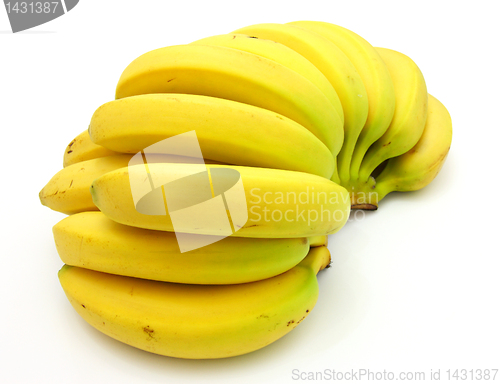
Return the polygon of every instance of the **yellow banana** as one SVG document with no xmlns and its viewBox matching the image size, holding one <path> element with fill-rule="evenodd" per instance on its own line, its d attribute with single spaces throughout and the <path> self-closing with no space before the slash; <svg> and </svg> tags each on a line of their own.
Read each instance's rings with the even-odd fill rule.
<svg viewBox="0 0 500 384">
<path fill-rule="evenodd" d="M 307 257 L 295 267 L 275 277 L 250 283 L 231 285 L 195 285 L 168 283 L 114 275 L 66 265 L 59 271 L 59 280 L 72 306 L 91 326 L 111 337 L 127 344 L 156 354 L 189 359 L 212 359 L 240 355 L 260 349 L 282 337 L 301 323 L 314 307 L 318 296 L 317 272 L 330 264 L 330 255 L 326 247 L 311 248 Z"/>
<path fill-rule="evenodd" d="M 309 131 L 291 119 L 268 110 L 250 105 L 214 97 L 185 94 L 149 94 L 129 97 L 109 102 L 98 108 L 93 115 L 89 129 L 90 135 L 94 143 L 118 152 L 136 153 L 165 138 L 195 130 L 203 156 L 209 159 L 230 164 L 285 169 L 311 173 L 328 178 L 333 174 L 335 163 L 334 158 L 326 146 Z"/>
<path fill-rule="evenodd" d="M 95 158 L 109 156 L 118 154 L 116 152 L 95 144 L 91 140 L 87 129 L 74 138 L 67 147 L 64 153 L 63 166 L 64 167 L 83 161 L 90 160 Z"/>
<path fill-rule="evenodd" d="M 94 179 L 110 171 L 118 169 L 126 166 L 133 155 L 125 155 L 121 154 L 97 158 L 79 162 L 68 166 L 56 173 L 41 191 L 39 195 L 41 203 L 53 210 L 68 214 L 86 211 L 97 210 L 90 193 L 90 186 Z"/>
<path fill-rule="evenodd" d="M 342 50 L 352 63 L 358 72 L 364 84 L 367 94 L 369 107 L 367 120 L 359 136 L 351 161 L 351 178 L 357 180 L 359 176 L 359 167 L 368 148 L 383 135 L 389 126 L 393 116 L 395 107 L 395 94 L 390 74 L 385 64 L 375 48 L 364 39 L 350 30 L 330 23 L 313 21 L 296 21 L 288 24 L 310 30 L 324 36 L 333 42 Z"/>
<path fill-rule="evenodd" d="M 111 171 L 128 166 L 132 156 L 131 154 L 117 154 L 83 161 L 67 166 L 54 175 L 44 188 L 40 191 L 39 196 L 41 203 L 53 210 L 68 214 L 73 214 L 78 212 L 98 210 L 92 200 L 90 189 L 93 180 Z M 150 162 L 173 162 L 177 163 L 181 162 L 190 163 L 194 162 L 193 158 L 169 155 L 160 155 L 155 154 L 147 156 Z"/>
<path fill-rule="evenodd" d="M 350 208 L 348 193 L 344 188 L 325 178 L 301 172 L 262 168 L 237 166 L 211 165 L 183 164 L 138 164 L 107 173 L 93 181 L 91 191 L 95 205 L 111 219 L 123 224 L 149 229 L 173 231 L 180 232 L 210 235 L 227 235 L 227 231 L 237 237 L 264 237 L 277 238 L 306 237 L 336 233 L 348 219 Z M 220 217 L 220 209 L 230 209 L 230 221 L 226 215 Z"/>
<path fill-rule="evenodd" d="M 343 121 L 344 116 L 341 103 L 335 90 L 322 72 L 312 63 L 300 54 L 284 45 L 271 40 L 263 39 L 243 34 L 232 33 L 227 34 L 212 36 L 195 41 L 190 44 L 199 44 L 204 45 L 219 46 L 236 49 L 258 55 L 274 61 L 291 69 L 298 73 L 310 81 L 320 89 L 330 101 Z"/>
<path fill-rule="evenodd" d="M 307 128 L 327 146 L 335 157 L 339 153 L 343 140 L 342 120 L 326 96 L 311 82 L 291 69 L 263 57 L 235 49 L 217 46 L 195 45 L 179 45 L 166 47 L 151 51 L 139 57 L 129 64 L 120 77 L 116 90 L 116 99 L 137 95 L 152 93 L 186 93 L 217 97 L 241 102 L 270 110 L 288 117 Z"/>
<path fill-rule="evenodd" d="M 428 95 L 428 110 L 427 119 L 422 136 L 418 142 L 411 150 L 404 154 L 390 159 L 382 172 L 376 179 L 377 183 L 376 188 L 380 200 L 393 191 L 412 191 L 420 189 L 429 184 L 438 174 L 447 156 L 451 144 L 452 136 L 452 124 L 450 115 L 444 105 L 432 95 Z"/>
<path fill-rule="evenodd" d="M 389 127 L 382 137 L 373 144 L 365 155 L 360 168 L 360 180 L 367 180 L 375 169 L 386 159 L 401 155 L 411 149 L 418 141 L 424 129 L 427 113 L 427 90 L 424 78 L 419 68 L 409 57 L 396 51 L 382 48 L 376 48 L 387 66 L 391 75 L 395 90 L 396 100 L 394 116 Z"/>
<path fill-rule="evenodd" d="M 309 242 L 307 238 L 271 239 L 258 239 L 229 237 L 188 252 L 181 253 L 175 233 L 142 229 L 119 224 L 109 219 L 101 212 L 83 212 L 64 218 L 52 228 L 57 249 L 62 261 L 66 264 L 118 275 L 178 283 L 199 284 L 237 284 L 265 279 L 287 271 L 299 263 L 309 252 Z M 205 235 L 192 235 L 197 238 Z"/>
<path fill-rule="evenodd" d="M 321 71 L 334 88 L 341 102 L 344 118 L 344 142 L 338 157 L 338 172 L 341 180 L 349 179 L 349 165 L 357 139 L 365 123 L 368 112 L 368 101 L 366 89 L 358 72 L 346 55 L 330 40 L 312 31 L 290 25 L 268 23 L 253 25 L 239 29 L 234 33 L 242 33 L 264 39 L 276 41 L 288 47 L 303 56 Z"/>
</svg>

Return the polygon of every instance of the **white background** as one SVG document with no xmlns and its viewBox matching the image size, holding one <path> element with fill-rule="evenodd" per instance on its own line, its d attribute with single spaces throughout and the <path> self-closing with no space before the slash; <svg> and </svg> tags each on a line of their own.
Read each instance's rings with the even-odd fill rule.
<svg viewBox="0 0 500 384">
<path fill-rule="evenodd" d="M 12 35 L 5 11 L 0 8 L 0 117 L 2 157 L 1 215 L 2 219 L 1 264 L 1 380 L 5 383 L 184 383 L 192 382 L 241 383 L 295 382 L 292 371 L 357 370 L 408 372 L 440 370 L 443 382 L 447 370 L 500 368 L 499 333 L 500 253 L 498 249 L 499 159 L 499 79 L 497 2 L 411 1 L 245 1 L 241 2 L 212 0 L 203 2 L 82 0 L 71 12 L 61 18 L 22 33 Z M 454 136 L 449 158 L 435 182 L 416 193 L 390 194 L 376 212 L 367 213 L 363 220 L 353 220 L 330 239 L 333 267 L 319 274 L 320 298 L 313 312 L 296 330 L 266 348 L 244 356 L 220 360 L 192 361 L 158 356 L 129 347 L 98 332 L 85 323 L 70 306 L 58 282 L 57 272 L 62 265 L 53 243 L 51 227 L 65 216 L 40 205 L 37 193 L 62 166 L 63 151 L 74 136 L 86 129 L 95 108 L 114 98 L 114 88 L 122 70 L 138 55 L 163 46 L 187 43 L 206 36 L 228 32 L 247 25 L 264 22 L 286 22 L 302 19 L 327 21 L 349 28 L 376 46 L 391 48 L 407 54 L 419 65 L 427 81 L 428 90 L 446 105 L 453 119 Z"/>
</svg>

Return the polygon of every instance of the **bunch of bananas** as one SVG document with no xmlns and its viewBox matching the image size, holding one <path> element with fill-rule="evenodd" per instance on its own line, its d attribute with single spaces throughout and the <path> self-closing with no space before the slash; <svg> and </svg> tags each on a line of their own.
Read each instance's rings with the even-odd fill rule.
<svg viewBox="0 0 500 384">
<path fill-rule="evenodd" d="M 322 22 L 304 21 L 283 24 L 257 24 L 223 35 L 208 37 L 186 45 L 170 46 L 149 52 L 132 61 L 121 75 L 116 88 L 116 99 L 99 107 L 92 116 L 88 130 L 77 136 L 64 151 L 64 166 L 40 192 L 40 201 L 51 209 L 71 215 L 56 224 L 53 230 L 57 251 L 65 264 L 58 276 L 70 303 L 87 322 L 106 334 L 132 346 L 163 355 L 186 358 L 218 358 L 244 354 L 266 346 L 296 327 L 314 307 L 318 293 L 316 274 L 331 263 L 326 238 L 343 227 L 351 209 L 377 209 L 380 200 L 392 191 L 414 191 L 431 183 L 443 165 L 451 143 L 451 119 L 445 107 L 428 93 L 422 73 L 412 60 L 399 52 L 373 46 L 356 34 L 339 26 Z M 188 134 L 194 130 L 205 164 L 183 146 L 145 152 L 164 140 Z M 231 236 L 226 237 L 214 203 L 203 216 L 197 204 L 223 196 L 221 205 L 229 212 Z M 131 181 L 137 179 L 142 198 L 138 200 Z M 189 240 L 191 246 L 186 252 L 179 239 Z M 242 198 L 236 203 L 228 197 L 228 191 Z M 240 193 L 230 188 L 242 180 Z M 163 203 L 163 213 L 156 212 Z M 179 225 L 179 211 L 184 215 Z"/>
</svg>

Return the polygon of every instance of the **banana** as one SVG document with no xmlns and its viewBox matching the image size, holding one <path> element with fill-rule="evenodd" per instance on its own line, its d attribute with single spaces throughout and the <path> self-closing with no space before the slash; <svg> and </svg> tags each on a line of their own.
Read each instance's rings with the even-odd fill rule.
<svg viewBox="0 0 500 384">
<path fill-rule="evenodd" d="M 312 63 L 304 57 L 292 49 L 275 41 L 255 37 L 242 34 L 231 33 L 227 34 L 212 36 L 195 41 L 192 44 L 219 46 L 236 49 L 267 58 L 293 70 L 301 75 L 310 81 L 320 89 L 330 101 L 343 121 L 344 116 L 342 106 L 337 93 L 323 73 Z"/>
<path fill-rule="evenodd" d="M 358 72 L 364 84 L 367 94 L 369 108 L 366 122 L 359 136 L 351 161 L 351 178 L 357 180 L 359 176 L 359 169 L 364 156 L 369 147 L 383 135 L 391 123 L 395 108 L 395 93 L 390 74 L 384 62 L 374 47 L 361 37 L 348 29 L 330 23 L 313 21 L 298 21 L 287 24 L 301 27 L 317 33 L 327 38 L 340 48 L 350 60 Z"/>
<path fill-rule="evenodd" d="M 108 217 L 120 223 L 148 229 L 223 236 L 280 238 L 305 237 L 335 233 L 344 225 L 348 218 L 350 209 L 349 196 L 344 188 L 325 178 L 301 172 L 251 167 L 215 165 L 181 164 L 138 164 L 108 173 L 94 180 L 91 189 L 94 203 Z M 224 210 L 229 210 L 229 220 Z"/>
<path fill-rule="evenodd" d="M 338 157 L 338 172 L 341 180 L 349 180 L 349 168 L 352 155 L 358 137 L 365 123 L 368 113 L 368 101 L 366 89 L 360 76 L 355 67 L 341 49 L 325 37 L 311 31 L 291 25 L 287 25 L 267 23 L 254 25 L 239 29 L 233 33 L 241 33 L 278 42 L 297 52 L 308 60 L 322 72 L 334 88 L 341 102 L 344 118 L 344 142 Z"/>
<path fill-rule="evenodd" d="M 394 116 L 389 127 L 382 137 L 373 144 L 365 155 L 359 172 L 361 180 L 367 180 L 373 172 L 381 163 L 390 158 L 401 155 L 411 149 L 418 141 L 424 129 L 427 113 L 427 90 L 424 78 L 419 68 L 409 57 L 396 51 L 382 48 L 376 48 L 389 70 L 395 90 L 396 102 Z"/>
<path fill-rule="evenodd" d="M 63 166 L 64 167 L 83 161 L 90 160 L 95 158 L 116 155 L 117 153 L 101 146 L 97 145 L 91 141 L 88 130 L 85 130 L 69 143 L 64 153 Z"/>
<path fill-rule="evenodd" d="M 426 186 L 436 177 L 443 165 L 448 153 L 452 139 L 452 123 L 451 118 L 447 110 L 443 104 L 429 93 L 428 98 L 428 110 L 427 119 L 422 136 L 416 145 L 408 152 L 400 156 L 389 159 L 385 168 L 377 178 L 376 190 L 381 201 L 387 194 L 393 191 L 412 191 L 420 189 Z"/>
<path fill-rule="evenodd" d="M 328 246 L 328 236 L 326 235 L 322 235 L 324 236 L 318 236 L 310 237 L 309 240 L 310 247 Z"/>
<path fill-rule="evenodd" d="M 217 97 L 237 101 L 270 110 L 290 118 L 308 129 L 326 145 L 335 157 L 339 153 L 343 140 L 342 120 L 326 96 L 311 82 L 291 69 L 263 57 L 235 49 L 217 46 L 195 45 L 187 45 L 171 46 L 151 51 L 133 60 L 122 73 L 117 85 L 116 94 L 117 99 L 136 95 L 152 93 L 186 93 Z"/>
<path fill-rule="evenodd" d="M 94 179 L 110 171 L 118 169 L 127 166 L 132 156 L 122 154 L 96 158 L 89 160 L 79 162 L 68 166 L 56 173 L 41 191 L 39 197 L 42 204 L 53 210 L 64 213 L 69 214 L 85 211 L 97 210 L 90 193 L 90 186 Z"/>
<path fill-rule="evenodd" d="M 59 271 L 59 280 L 72 306 L 89 324 L 105 334 L 124 343 L 156 354 L 189 359 L 213 359 L 240 355 L 260 349 L 282 337 L 301 323 L 314 307 L 318 296 L 318 285 L 316 274 L 330 263 L 330 255 L 326 247 L 312 248 L 304 260 L 292 269 L 273 278 L 238 285 L 195 285 L 168 283 L 114 275 L 66 265 Z"/>
<path fill-rule="evenodd" d="M 68 214 L 73 214 L 78 212 L 99 210 L 92 201 L 90 190 L 93 180 L 109 172 L 128 166 L 129 162 L 132 158 L 132 154 L 117 154 L 83 161 L 70 165 L 56 173 L 40 192 L 39 197 L 42 204 L 56 211 Z M 153 154 L 148 156 L 149 162 L 183 162 L 190 163 L 194 162 L 192 158 L 178 156 Z"/>
<path fill-rule="evenodd" d="M 335 160 L 328 148 L 308 130 L 291 119 L 265 109 L 233 101 L 213 97 L 187 94 L 150 94 L 129 97 L 108 102 L 97 109 L 92 117 L 89 130 L 93 142 L 117 152 L 136 153 L 165 138 L 195 130 L 204 157 L 221 162 L 230 164 L 283 169 L 311 173 L 328 178 L 332 176 L 335 166 Z"/>
<path fill-rule="evenodd" d="M 189 252 L 181 253 L 175 233 L 142 229 L 119 224 L 109 219 L 102 212 L 83 212 L 64 218 L 52 228 L 58 253 L 65 264 L 113 274 L 168 282 L 194 284 L 236 284 L 260 280 L 275 276 L 292 268 L 305 258 L 309 250 L 309 242 L 307 238 L 272 239 L 259 239 L 228 237 Z M 205 235 L 192 235 L 194 240 Z"/>
</svg>

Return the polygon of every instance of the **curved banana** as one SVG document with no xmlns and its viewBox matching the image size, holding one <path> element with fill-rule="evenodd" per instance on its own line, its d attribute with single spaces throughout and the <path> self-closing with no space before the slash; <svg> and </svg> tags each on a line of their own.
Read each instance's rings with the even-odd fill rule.
<svg viewBox="0 0 500 384">
<path fill-rule="evenodd" d="M 111 337 L 127 344 L 156 354 L 189 359 L 212 359 L 240 355 L 260 349 L 282 337 L 301 323 L 314 307 L 318 296 L 317 272 L 330 264 L 330 255 L 326 247 L 311 248 L 307 257 L 295 267 L 275 277 L 245 284 L 214 286 L 175 284 L 114 275 L 66 265 L 59 271 L 59 280 L 72 306 L 91 326 Z"/>
<path fill-rule="evenodd" d="M 42 204 L 53 210 L 64 213 L 69 214 L 85 211 L 97 210 L 90 193 L 90 186 L 94 179 L 108 172 L 127 166 L 132 156 L 122 154 L 96 158 L 89 160 L 79 162 L 68 166 L 56 173 L 40 192 L 39 197 Z"/>
<path fill-rule="evenodd" d="M 348 193 L 343 187 L 325 178 L 307 173 L 273 169 L 237 166 L 185 164 L 137 164 L 108 173 L 94 180 L 91 189 L 94 203 L 108 217 L 120 223 L 142 228 L 169 231 L 176 232 L 243 237 L 287 238 L 294 237 L 306 237 L 336 233 L 348 219 L 350 208 Z M 225 211 L 230 210 L 230 220 Z"/>
<path fill-rule="evenodd" d="M 121 75 L 116 90 L 116 99 L 137 95 L 152 93 L 186 93 L 217 97 L 241 102 L 270 110 L 283 115 L 306 127 L 328 147 L 335 157 L 339 152 L 343 141 L 342 120 L 326 96 L 311 82 L 291 69 L 263 57 L 235 49 L 217 46 L 195 45 L 181 45 L 162 48 L 148 52 L 131 62 Z"/>
<path fill-rule="evenodd" d="M 84 161 L 93 159 L 95 158 L 109 156 L 118 154 L 116 152 L 103 147 L 92 142 L 87 129 L 74 138 L 68 145 L 64 153 L 63 164 L 63 168 L 73 164 Z"/>
<path fill-rule="evenodd" d="M 375 188 L 378 193 L 380 200 L 393 191 L 412 191 L 420 189 L 429 184 L 438 174 L 447 156 L 452 140 L 452 122 L 449 113 L 443 104 L 429 93 L 428 98 L 428 111 L 426 124 L 422 136 L 416 145 L 408 152 L 400 156 L 389 159 L 385 168 L 376 179 L 377 183 Z"/>
<path fill-rule="evenodd" d="M 381 163 L 390 158 L 401 155 L 411 149 L 418 141 L 422 134 L 426 122 L 428 97 L 425 80 L 419 68 L 409 57 L 399 52 L 383 48 L 376 48 L 389 69 L 395 90 L 396 100 L 396 105 L 393 119 L 389 127 L 382 137 L 373 144 L 365 155 L 359 171 L 361 180 L 367 180 L 373 172 Z"/>
<path fill-rule="evenodd" d="M 385 64 L 375 48 L 364 39 L 348 29 L 330 23 L 313 21 L 298 21 L 287 24 L 301 27 L 317 33 L 327 38 L 340 48 L 350 60 L 358 72 L 364 84 L 367 93 L 369 109 L 366 122 L 359 136 L 351 161 L 351 178 L 357 180 L 359 176 L 359 168 L 365 154 L 369 147 L 383 135 L 389 126 L 393 117 L 395 106 L 395 94 L 390 74 Z"/>
<path fill-rule="evenodd" d="M 150 94 L 129 97 L 109 102 L 98 108 L 92 117 L 89 130 L 93 142 L 118 152 L 136 153 L 159 141 L 169 137 L 195 130 L 203 156 L 209 159 L 229 164 L 285 169 L 316 174 L 328 178 L 332 176 L 335 166 L 335 160 L 328 148 L 308 130 L 289 118 L 259 107 L 214 97 L 185 94 Z"/>
<path fill-rule="evenodd" d="M 70 165 L 56 173 L 40 192 L 39 197 L 42 204 L 56 211 L 68 214 L 72 214 L 85 211 L 94 211 L 98 209 L 93 202 L 90 190 L 93 180 L 109 172 L 128 166 L 133 155 L 129 154 L 117 154 L 83 161 Z M 193 163 L 193 158 L 169 155 L 158 155 L 154 154 L 147 157 L 150 162 L 160 162 Z"/>
<path fill-rule="evenodd" d="M 249 36 L 245 34 L 232 33 L 227 34 L 211 36 L 196 41 L 190 44 L 219 46 L 236 49 L 258 55 L 274 61 L 295 71 L 310 81 L 320 89 L 330 101 L 343 121 L 344 117 L 342 106 L 338 96 L 335 90 L 323 73 L 312 63 L 303 56 L 286 46 L 275 41 Z"/>
<path fill-rule="evenodd" d="M 307 238 L 272 239 L 258 239 L 229 237 L 188 252 L 181 253 L 175 233 L 142 229 L 119 224 L 109 219 L 101 212 L 83 212 L 64 218 L 52 228 L 57 249 L 62 261 L 66 264 L 113 274 L 168 282 L 194 284 L 237 284 L 260 280 L 275 276 L 294 267 L 306 256 L 309 250 L 309 242 Z M 202 237 L 205 235 L 193 235 L 193 237 Z"/>
<path fill-rule="evenodd" d="M 355 67 L 341 49 L 326 38 L 309 30 L 290 25 L 266 23 L 254 25 L 239 29 L 234 33 L 243 33 L 263 39 L 273 40 L 282 44 L 297 52 L 308 60 L 322 72 L 334 88 L 342 104 L 344 119 L 344 142 L 338 157 L 338 172 L 341 180 L 349 180 L 349 168 L 352 155 L 358 137 L 366 121 L 368 113 L 368 101 L 366 89 L 360 76 Z"/>
</svg>

